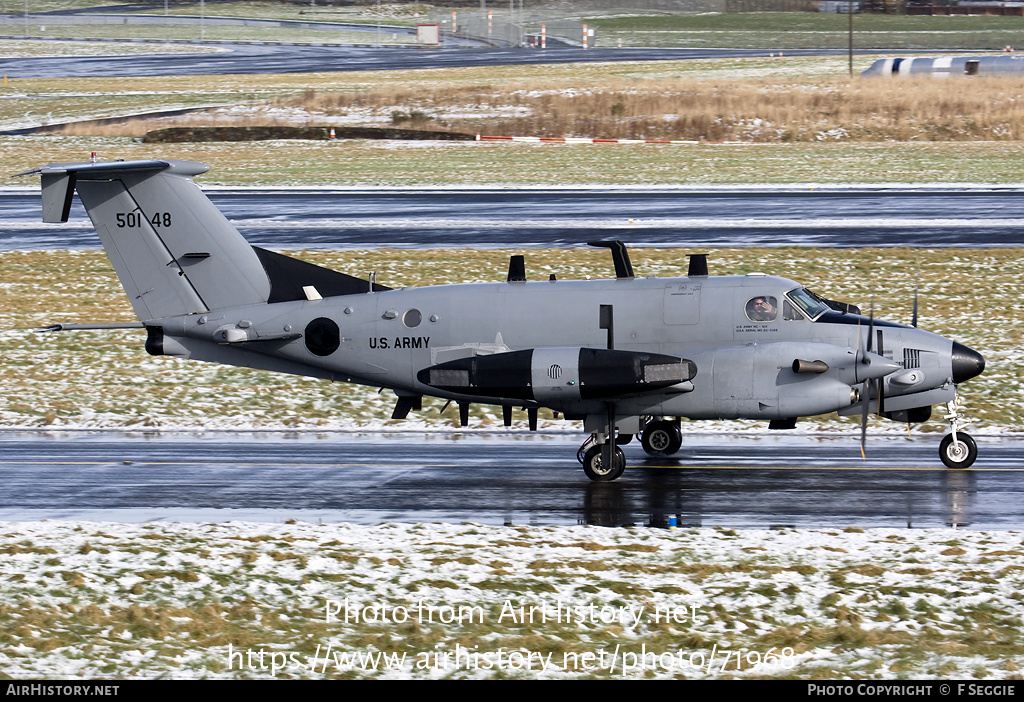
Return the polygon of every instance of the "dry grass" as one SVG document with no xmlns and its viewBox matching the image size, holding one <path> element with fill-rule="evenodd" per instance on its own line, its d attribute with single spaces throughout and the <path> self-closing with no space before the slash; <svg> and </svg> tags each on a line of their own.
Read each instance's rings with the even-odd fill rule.
<svg viewBox="0 0 1024 702">
<path fill-rule="evenodd" d="M 1015 78 L 989 78 L 974 81 L 922 79 L 918 80 L 778 79 L 709 80 L 687 77 L 647 81 L 605 77 L 603 81 L 570 87 L 556 80 L 498 85 L 458 85 L 417 92 L 406 86 L 332 92 L 309 89 L 298 95 L 249 104 L 244 110 L 218 110 L 158 120 L 135 120 L 125 125 L 77 125 L 63 129 L 64 134 L 96 136 L 140 136 L 148 130 L 170 126 L 262 125 L 351 123 L 377 125 L 415 114 L 429 128 L 500 135 L 732 141 L 758 143 L 833 141 L 1020 141 L 1024 136 L 1024 82 Z"/>
<path fill-rule="evenodd" d="M 437 116 L 436 124 L 462 131 L 543 136 L 588 136 L 612 138 L 700 139 L 754 142 L 846 140 L 881 141 L 1020 140 L 1024 133 L 1024 82 L 1017 78 L 979 80 L 967 84 L 961 81 L 820 80 L 780 81 L 771 79 L 708 81 L 692 77 L 640 83 L 624 79 L 602 81 L 600 85 L 570 88 L 548 84 L 502 91 L 488 86 L 463 86 L 433 91 L 429 96 L 385 89 L 356 93 L 321 94 L 310 91 L 300 97 L 279 101 L 287 107 L 301 107 L 310 114 L 344 115 L 356 108 L 368 108 L 379 114 L 399 107 Z M 451 112 L 486 113 L 480 117 L 444 117 Z M 524 116 L 485 116 L 489 113 L 514 113 Z"/>
</svg>

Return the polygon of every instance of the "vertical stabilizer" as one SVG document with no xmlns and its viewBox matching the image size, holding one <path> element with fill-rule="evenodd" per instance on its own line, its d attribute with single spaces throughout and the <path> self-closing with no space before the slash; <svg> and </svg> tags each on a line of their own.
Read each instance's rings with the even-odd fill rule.
<svg viewBox="0 0 1024 702">
<path fill-rule="evenodd" d="M 254 250 L 193 182 L 192 177 L 209 169 L 203 164 L 185 161 L 136 161 L 132 162 L 65 163 L 48 165 L 19 175 L 40 174 L 43 179 L 43 221 L 67 221 L 72 194 L 76 189 L 138 317 L 143 321 L 219 309 L 266 303 L 271 286 L 266 272 Z"/>
</svg>

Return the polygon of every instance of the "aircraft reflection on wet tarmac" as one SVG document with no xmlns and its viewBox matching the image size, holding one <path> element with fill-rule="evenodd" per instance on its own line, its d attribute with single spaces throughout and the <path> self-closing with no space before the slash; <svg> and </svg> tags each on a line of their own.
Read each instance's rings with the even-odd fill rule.
<svg viewBox="0 0 1024 702">
<path fill-rule="evenodd" d="M 543 525 L 668 526 L 673 519 L 679 526 L 796 527 L 924 527 L 1021 528 L 1024 524 L 1024 441 L 990 439 L 975 468 L 959 471 L 935 467 L 932 439 L 884 438 L 869 443 L 868 461 L 861 461 L 856 438 L 691 436 L 676 457 L 640 460 L 641 450 L 632 446 L 634 467 L 625 479 L 612 483 L 589 482 L 575 463 L 566 461 L 566 444 L 579 439 L 572 434 L 524 437 L 460 434 L 353 434 L 297 435 L 228 433 L 133 436 L 79 433 L 51 434 L 8 432 L 0 436 L 0 521 L 48 518 L 117 521 L 164 519 L 216 521 L 238 520 L 378 523 L 388 521 L 432 521 Z"/>
<path fill-rule="evenodd" d="M 633 497 L 629 488 L 617 491 L 587 490 L 584 509 L 587 524 L 606 526 L 647 525 L 655 528 L 721 525 L 787 527 L 828 526 L 887 526 L 926 527 L 971 525 L 977 493 L 977 475 L 969 471 L 914 469 L 877 475 L 879 468 L 842 467 L 813 469 L 786 467 L 765 470 L 721 466 L 688 470 L 651 470 L 642 483 L 629 486 L 636 489 Z M 730 481 L 721 481 L 720 471 L 733 470 Z M 642 511 L 647 521 L 636 521 Z M 804 471 L 795 480 L 792 471 Z M 834 471 L 855 471 L 837 476 Z M 922 480 L 921 470 L 931 474 Z M 600 483 L 592 487 L 601 488 L 608 484 Z"/>
</svg>

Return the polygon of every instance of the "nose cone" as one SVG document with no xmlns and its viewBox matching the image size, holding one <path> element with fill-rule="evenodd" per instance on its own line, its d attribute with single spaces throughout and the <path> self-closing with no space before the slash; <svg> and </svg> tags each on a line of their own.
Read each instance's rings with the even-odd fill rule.
<svg viewBox="0 0 1024 702">
<path fill-rule="evenodd" d="M 985 359 L 981 354 L 957 342 L 952 343 L 952 375 L 954 383 L 958 384 L 982 374 L 985 367 Z"/>
</svg>

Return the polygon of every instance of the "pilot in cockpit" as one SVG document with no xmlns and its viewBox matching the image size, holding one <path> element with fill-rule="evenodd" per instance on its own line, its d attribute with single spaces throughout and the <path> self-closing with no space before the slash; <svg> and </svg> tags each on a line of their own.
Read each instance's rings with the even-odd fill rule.
<svg viewBox="0 0 1024 702">
<path fill-rule="evenodd" d="M 756 322 L 769 322 L 775 320 L 777 313 L 777 305 L 774 297 L 766 296 L 757 296 L 748 301 L 746 305 L 746 314 L 749 319 Z"/>
</svg>

